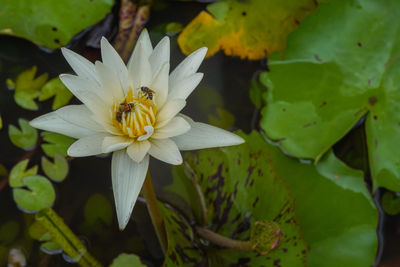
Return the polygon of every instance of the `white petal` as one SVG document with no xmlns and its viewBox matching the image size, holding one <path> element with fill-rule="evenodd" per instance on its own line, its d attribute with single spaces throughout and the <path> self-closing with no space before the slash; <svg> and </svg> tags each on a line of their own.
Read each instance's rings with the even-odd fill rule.
<svg viewBox="0 0 400 267">
<path fill-rule="evenodd" d="M 112 69 L 106 65 L 98 61 L 97 61 L 95 65 L 96 70 L 98 74 L 100 81 L 102 93 L 102 99 L 103 99 L 105 103 L 109 103 L 111 104 L 116 101 L 119 101 L 124 98 L 124 95 L 120 80 L 113 70 Z"/>
<path fill-rule="evenodd" d="M 131 67 L 131 64 L 133 64 L 134 59 L 137 56 L 134 56 L 138 53 L 138 49 L 140 43 L 143 49 L 144 50 L 140 53 L 144 53 L 145 57 L 148 59 L 152 53 L 153 51 L 152 45 L 151 42 L 147 29 L 143 29 L 137 41 L 134 49 L 128 63 L 128 69 L 132 68 Z"/>
<path fill-rule="evenodd" d="M 98 83 L 98 79 L 94 66 L 90 61 L 69 49 L 65 48 L 61 48 L 62 53 L 65 58 L 71 67 L 75 72 L 78 75 L 87 79 L 94 81 Z"/>
<path fill-rule="evenodd" d="M 179 64 L 171 74 L 170 77 L 169 84 L 169 88 L 175 88 L 176 84 L 177 83 L 181 80 L 197 72 L 198 69 L 205 56 L 207 51 L 207 50 L 206 46 L 195 51 L 191 54 Z"/>
<path fill-rule="evenodd" d="M 196 73 L 194 74 L 189 76 L 181 80 L 174 84 L 174 88 L 170 88 L 170 92 L 168 96 L 168 99 L 176 99 L 174 98 L 186 99 L 198 85 L 202 79 L 203 77 L 203 73 Z"/>
<path fill-rule="evenodd" d="M 129 221 L 133 208 L 143 184 L 148 169 L 149 157 L 147 156 L 139 163 L 134 162 L 127 154 L 125 150 L 121 150 L 113 153 L 112 160 L 112 183 L 116 207 L 117 216 L 120 230 L 123 230 Z"/>
<path fill-rule="evenodd" d="M 149 58 L 150 65 L 151 65 L 152 71 L 153 77 L 165 63 L 169 63 L 170 59 L 170 41 L 168 36 L 166 36 L 157 44 Z"/>
<path fill-rule="evenodd" d="M 152 82 L 151 83 L 150 87 L 155 93 L 155 101 L 156 105 L 158 108 L 162 108 L 167 98 L 168 94 L 168 89 L 169 69 L 169 63 L 165 63 L 159 71 L 154 77 Z"/>
<path fill-rule="evenodd" d="M 174 99 L 172 100 L 166 102 L 166 103 L 158 113 L 157 112 L 156 123 L 155 128 L 157 129 L 162 127 L 166 125 L 169 121 L 185 107 L 186 103 L 186 101 L 182 99 Z"/>
<path fill-rule="evenodd" d="M 185 118 L 189 123 L 191 125 L 191 129 L 186 133 L 172 138 L 176 143 L 180 150 L 188 150 L 218 147 L 237 145 L 243 143 L 244 141 L 242 138 L 230 132 L 204 123 L 196 122 L 185 116 Z"/>
<path fill-rule="evenodd" d="M 137 140 L 139 141 L 143 141 L 146 140 L 151 137 L 154 132 L 154 128 L 151 126 L 144 126 L 144 130 L 146 133 L 145 135 L 139 136 Z"/>
<path fill-rule="evenodd" d="M 80 138 L 86 136 L 95 134 L 97 132 L 79 126 L 66 121 L 61 118 L 54 112 L 50 112 L 39 117 L 34 119 L 35 120 L 30 121 L 30 125 L 36 128 L 47 131 L 54 132 L 75 138 Z"/>
<path fill-rule="evenodd" d="M 129 72 L 130 84 L 134 90 L 142 86 L 145 86 L 150 87 L 151 79 L 152 81 L 152 76 L 151 67 L 147 57 L 146 56 L 143 48 L 141 43 L 139 43 L 138 46 L 138 51 L 133 56 L 133 60 L 131 65 L 129 65 Z"/>
<path fill-rule="evenodd" d="M 146 155 L 150 148 L 150 146 L 151 146 L 149 141 L 145 140 L 145 141 L 138 142 L 134 142 L 130 145 L 129 145 L 127 149 L 127 153 L 132 159 L 133 160 L 139 163 L 140 162 L 141 162 Z"/>
<path fill-rule="evenodd" d="M 130 145 L 133 141 L 133 140 L 127 137 L 123 136 L 109 136 L 105 138 L 104 139 L 102 145 L 102 152 L 105 153 L 112 152 L 114 151 L 123 149 Z"/>
<path fill-rule="evenodd" d="M 102 116 L 100 117 L 108 116 L 109 114 L 108 106 L 102 100 L 99 95 L 101 89 L 100 89 L 99 85 L 91 81 L 81 77 L 67 74 L 63 74 L 59 76 L 61 80 L 68 89 L 83 103 L 97 116 Z"/>
<path fill-rule="evenodd" d="M 102 154 L 102 144 L 104 139 L 107 135 L 108 134 L 100 133 L 102 134 L 97 134 L 88 136 L 81 138 L 72 144 L 69 148 L 67 152 L 68 155 L 74 157 L 82 157 L 95 155 Z"/>
<path fill-rule="evenodd" d="M 163 139 L 183 134 L 189 131 L 191 127 L 189 123 L 184 119 L 181 117 L 173 117 L 175 118 L 171 119 L 169 123 L 163 127 L 158 129 L 157 130 L 152 136 L 152 138 L 159 139 Z"/>
<path fill-rule="evenodd" d="M 59 117 L 66 121 L 76 125 L 80 127 L 89 129 L 93 131 L 100 132 L 104 132 L 105 130 L 103 126 L 95 121 L 93 117 L 93 113 L 84 105 L 69 105 L 56 110 L 55 112 Z"/>
<path fill-rule="evenodd" d="M 170 139 L 152 139 L 151 142 L 151 146 L 149 150 L 149 154 L 154 157 L 169 164 L 178 165 L 182 163 L 182 157 L 176 144 Z"/>
<path fill-rule="evenodd" d="M 103 63 L 112 69 L 119 78 L 119 79 L 124 90 L 124 91 L 128 90 L 128 72 L 126 67 L 123 61 L 119 55 L 113 47 L 107 40 L 104 36 L 101 40 L 101 54 Z"/>
</svg>

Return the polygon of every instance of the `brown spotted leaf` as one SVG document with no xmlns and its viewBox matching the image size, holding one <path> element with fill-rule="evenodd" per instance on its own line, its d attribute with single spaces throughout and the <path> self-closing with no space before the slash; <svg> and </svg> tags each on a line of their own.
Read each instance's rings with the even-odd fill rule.
<svg viewBox="0 0 400 267">
<path fill-rule="evenodd" d="M 191 22 L 184 29 L 177 40 L 183 53 L 188 54 L 201 47 L 206 46 L 209 48 L 208 53 L 208 57 L 222 49 L 226 55 L 237 56 L 254 60 L 260 59 L 273 52 L 284 49 L 286 45 L 286 38 L 288 34 L 297 28 L 301 20 L 316 9 L 320 1 L 312 0 L 292 0 L 288 1 L 274 0 L 256 0 L 248 1 L 226 0 L 221 0 L 207 6 L 207 11 L 203 11 Z"/>
</svg>

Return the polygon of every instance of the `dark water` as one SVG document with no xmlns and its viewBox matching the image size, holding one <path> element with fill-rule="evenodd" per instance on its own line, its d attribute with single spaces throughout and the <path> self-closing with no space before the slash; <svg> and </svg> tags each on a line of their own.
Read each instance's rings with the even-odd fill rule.
<svg viewBox="0 0 400 267">
<path fill-rule="evenodd" d="M 235 118 L 234 129 L 241 129 L 248 133 L 254 128 L 259 117 L 258 112 L 250 102 L 248 95 L 248 91 L 253 74 L 266 68 L 265 63 L 258 61 L 250 62 L 224 56 L 221 52 L 209 59 L 205 60 L 200 69 L 205 74 L 202 82 L 188 100 L 187 106 L 183 112 L 198 121 L 208 122 L 208 114 L 216 115 L 216 107 L 222 107 L 232 113 Z M 1 147 L 0 162 L 10 169 L 25 155 L 24 151 L 12 145 L 8 138 L 7 125 L 12 124 L 16 125 L 18 118 L 32 119 L 51 110 L 51 100 L 41 103 L 39 111 L 28 111 L 17 106 L 13 99 L 13 91 L 6 89 L 5 78 L 15 78 L 18 73 L 35 65 L 38 66 L 38 74 L 47 72 L 51 78 L 63 73 L 72 72 L 59 51 L 49 53 L 24 40 L 0 35 L 0 114 L 2 115 L 4 128 L 0 132 L 0 143 Z M 55 184 L 57 197 L 54 208 L 76 234 L 81 235 L 79 229 L 83 219 L 83 205 L 92 194 L 100 193 L 107 197 L 114 207 L 111 187 L 110 158 L 88 157 L 71 160 L 69 177 L 60 184 Z M 158 266 L 162 262 L 161 253 L 144 204 L 139 199 L 133 211 L 134 216 L 125 231 L 120 232 L 115 218 L 112 224 L 103 235 L 81 236 L 87 241 L 90 252 L 104 264 L 108 264 L 121 252 L 136 253 L 151 266 Z M 161 24 L 173 21 L 186 24 L 206 5 L 197 3 L 171 3 L 167 9 L 153 11 L 147 26 L 153 37 L 160 37 L 151 29 L 155 29 Z M 386 237 L 380 241 L 383 251 L 382 266 L 400 266 L 398 253 L 400 241 L 400 216 L 386 216 L 382 233 Z M 12 219 L 23 222 L 23 213 L 17 209 L 12 197 L 12 192 L 7 185 L 0 193 L 0 224 Z M 161 188 L 171 182 L 171 166 L 152 159 L 150 168 L 157 192 L 161 193 Z M 48 266 L 62 266 L 67 265 L 60 255 L 49 257 L 39 252 L 38 242 L 34 242 L 30 260 L 33 266 L 43 266 L 47 261 Z M 364 149 L 355 142 L 362 133 L 363 123 L 334 148 L 339 156 L 352 149 L 356 151 Z M 93 60 L 99 59 L 99 49 L 85 47 L 91 32 L 86 32 L 72 42 L 72 49 Z M 175 37 L 171 37 L 171 66 L 175 66 L 184 58 L 176 44 Z M 100 29 L 105 36 L 112 36 L 116 28 L 115 17 L 110 16 Z M 364 158 L 357 161 L 348 160 L 352 164 L 362 169 L 366 169 Z M 40 147 L 32 159 L 32 163 L 39 164 L 42 154 Z M 398 265 L 389 265 L 397 260 Z M 75 99 L 71 103 L 78 103 Z M 342 159 L 347 160 L 344 155 Z"/>
</svg>

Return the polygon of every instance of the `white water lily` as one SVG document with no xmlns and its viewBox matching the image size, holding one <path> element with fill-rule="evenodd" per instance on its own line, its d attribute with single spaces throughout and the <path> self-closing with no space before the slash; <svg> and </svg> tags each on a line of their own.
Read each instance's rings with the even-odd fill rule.
<svg viewBox="0 0 400 267">
<path fill-rule="evenodd" d="M 191 54 L 169 74 L 170 41 L 168 37 L 164 37 L 153 49 L 148 33 L 145 29 L 141 34 L 127 66 L 105 38 L 101 39 L 101 50 L 102 62 L 98 61 L 94 64 L 70 50 L 63 48 L 62 53 L 77 75 L 63 74 L 59 78 L 83 104 L 66 106 L 32 120 L 30 124 L 39 129 L 55 132 L 79 139 L 68 148 L 68 155 L 75 157 L 82 157 L 112 152 L 112 182 L 119 226 L 123 230 L 128 223 L 134 205 L 143 184 L 148 168 L 150 155 L 164 162 L 176 165 L 182 163 L 182 158 L 179 150 L 188 150 L 235 145 L 243 142 L 242 138 L 230 132 L 203 123 L 195 122 L 186 116 L 179 113 L 185 106 L 186 99 L 202 79 L 203 75 L 197 71 L 206 53 L 207 48 L 201 48 Z"/>
</svg>

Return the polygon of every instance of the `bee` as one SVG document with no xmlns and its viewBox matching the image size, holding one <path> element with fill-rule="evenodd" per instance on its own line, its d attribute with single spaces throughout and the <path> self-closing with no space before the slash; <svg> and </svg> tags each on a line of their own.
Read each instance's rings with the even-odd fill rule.
<svg viewBox="0 0 400 267">
<path fill-rule="evenodd" d="M 145 96 L 148 98 L 146 99 L 153 100 L 154 91 L 153 91 L 147 87 L 143 86 L 140 89 L 141 91 L 144 95 Z"/>
<path fill-rule="evenodd" d="M 123 121 L 122 120 L 122 115 L 125 113 L 131 112 L 134 107 L 134 104 L 132 103 L 128 103 L 124 102 L 120 104 L 118 110 L 116 114 L 116 120 L 119 122 Z"/>
</svg>

